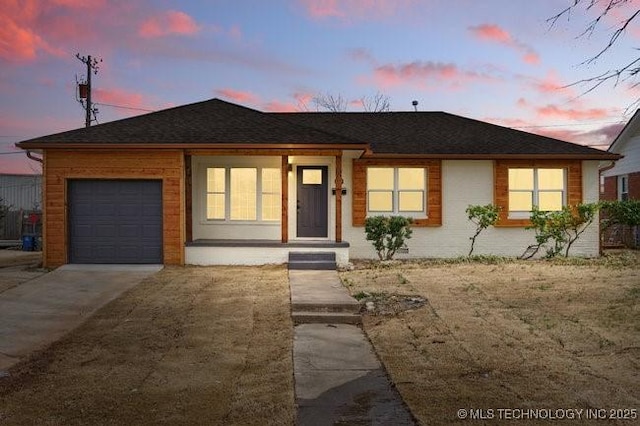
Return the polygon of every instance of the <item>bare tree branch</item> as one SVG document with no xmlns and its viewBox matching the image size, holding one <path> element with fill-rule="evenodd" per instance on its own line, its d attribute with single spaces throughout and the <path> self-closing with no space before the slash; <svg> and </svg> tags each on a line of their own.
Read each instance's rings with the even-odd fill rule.
<svg viewBox="0 0 640 426">
<path fill-rule="evenodd" d="M 363 96 L 360 100 L 364 110 L 367 112 L 390 112 L 390 99 L 388 95 L 385 95 L 379 92 L 378 91 L 375 95 L 371 96 Z"/>
<path fill-rule="evenodd" d="M 315 105 L 317 111 L 341 112 L 345 112 L 347 108 L 347 103 L 346 99 L 341 96 L 343 95 L 335 95 L 328 93 L 323 94 L 319 94 L 313 97 L 312 101 Z"/>
<path fill-rule="evenodd" d="M 571 13 L 581 6 L 587 11 L 601 7 L 597 17 L 590 21 L 586 28 L 575 38 L 589 37 L 595 32 L 606 16 L 611 14 L 615 9 L 634 4 L 634 0 L 573 0 L 573 4 L 565 8 L 555 15 L 547 19 L 550 29 L 554 27 L 559 19 L 566 16 L 567 20 L 571 20 Z M 591 92 L 606 82 L 612 81 L 615 88 L 621 82 L 633 79 L 640 73 L 640 55 L 636 55 L 636 58 L 625 65 L 618 68 L 612 68 L 598 75 L 577 81 L 566 86 L 587 85 L 588 89 L 581 94 L 581 96 Z M 616 29 L 612 32 L 606 45 L 591 57 L 583 61 L 580 65 L 590 65 L 597 61 L 607 52 L 613 48 L 628 28 L 640 15 L 640 9 L 637 8 L 620 21 Z M 635 87 L 639 83 L 633 83 L 630 87 Z"/>
</svg>

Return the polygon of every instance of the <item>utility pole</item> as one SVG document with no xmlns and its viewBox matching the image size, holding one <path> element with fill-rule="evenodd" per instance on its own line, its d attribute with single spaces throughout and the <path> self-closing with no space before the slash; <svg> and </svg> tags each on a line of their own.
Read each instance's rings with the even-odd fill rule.
<svg viewBox="0 0 640 426">
<path fill-rule="evenodd" d="M 85 111 L 85 126 L 90 127 L 92 119 L 91 115 L 97 112 L 93 106 L 91 95 L 92 89 L 91 76 L 92 72 L 97 75 L 98 69 L 98 63 L 103 61 L 100 59 L 99 61 L 90 55 L 84 57 L 77 53 L 75 57 L 85 64 L 87 68 L 87 80 L 85 84 L 80 84 L 80 99 L 86 99 L 86 104 L 83 104 Z"/>
</svg>

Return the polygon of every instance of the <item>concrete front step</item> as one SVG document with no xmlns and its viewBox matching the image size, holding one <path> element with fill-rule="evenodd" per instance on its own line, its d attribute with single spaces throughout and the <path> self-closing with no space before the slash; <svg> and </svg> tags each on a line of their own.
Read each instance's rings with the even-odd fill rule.
<svg viewBox="0 0 640 426">
<path fill-rule="evenodd" d="M 349 324 L 358 325 L 362 323 L 362 319 L 360 315 L 355 313 L 331 312 L 320 312 L 296 311 L 292 313 L 292 318 L 294 325 L 315 323 L 326 324 Z"/>
<path fill-rule="evenodd" d="M 290 260 L 288 264 L 288 269 L 293 270 L 336 270 L 337 268 L 336 262 L 316 261 L 292 261 Z"/>
<path fill-rule="evenodd" d="M 336 270 L 337 267 L 336 262 L 336 256 L 335 252 L 290 252 L 289 257 L 288 266 L 290 270 Z"/>
<path fill-rule="evenodd" d="M 320 302 L 306 303 L 292 303 L 292 312 L 321 312 L 344 313 L 359 313 L 361 307 L 360 303 L 355 302 L 335 303 L 324 303 Z"/>
</svg>

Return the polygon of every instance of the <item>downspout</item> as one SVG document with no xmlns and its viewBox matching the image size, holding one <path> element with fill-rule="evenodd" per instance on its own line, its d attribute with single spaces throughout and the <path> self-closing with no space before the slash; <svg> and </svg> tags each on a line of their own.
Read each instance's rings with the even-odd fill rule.
<svg viewBox="0 0 640 426">
<path fill-rule="evenodd" d="M 43 159 L 38 157 L 33 156 L 33 155 L 30 150 L 29 152 L 27 149 L 26 153 L 27 157 L 32 160 L 36 161 L 42 164 L 43 164 Z"/>
<path fill-rule="evenodd" d="M 611 169 L 615 166 L 615 162 L 618 160 L 611 160 L 610 164 L 601 168 L 599 168 L 599 174 L 603 174 L 602 173 L 607 171 Z"/>
</svg>

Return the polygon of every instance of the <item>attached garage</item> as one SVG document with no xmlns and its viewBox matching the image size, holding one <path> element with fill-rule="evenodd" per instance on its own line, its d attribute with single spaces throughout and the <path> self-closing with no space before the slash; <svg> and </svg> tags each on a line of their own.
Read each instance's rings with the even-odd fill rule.
<svg viewBox="0 0 640 426">
<path fill-rule="evenodd" d="M 163 227 L 162 180 L 140 180 L 70 179 L 68 185 L 69 263 L 159 264 L 163 263 Z"/>
</svg>

